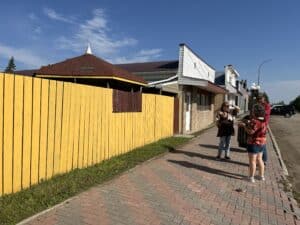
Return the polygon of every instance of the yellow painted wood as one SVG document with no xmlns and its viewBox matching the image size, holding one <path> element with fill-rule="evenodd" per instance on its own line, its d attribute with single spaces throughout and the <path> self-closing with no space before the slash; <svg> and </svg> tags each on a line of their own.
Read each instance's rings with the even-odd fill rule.
<svg viewBox="0 0 300 225">
<path fill-rule="evenodd" d="M 23 163 L 22 172 L 23 170 L 22 177 L 22 188 L 26 188 L 30 186 L 31 166 L 31 160 L 32 138 L 32 106 L 32 94 L 33 88 L 32 86 L 33 82 L 33 78 L 29 77 L 24 77 L 24 107 L 23 134 L 23 150 L 22 165 Z"/>
<path fill-rule="evenodd" d="M 72 170 L 73 160 L 74 141 L 75 115 L 75 104 L 76 100 L 75 95 L 76 90 L 75 87 L 76 84 L 72 84 L 68 87 L 70 88 L 70 93 L 69 100 L 70 98 L 69 117 L 68 139 L 67 154 L 67 172 L 71 171 Z"/>
<path fill-rule="evenodd" d="M 13 141 L 13 192 L 17 192 L 21 190 L 22 182 L 22 150 L 23 126 L 23 77 L 21 76 L 15 76 L 14 99 L 14 123 L 13 134 L 14 132 Z M 24 173 L 28 173 L 30 171 L 23 171 Z"/>
<path fill-rule="evenodd" d="M 99 162 L 103 161 L 104 157 L 103 153 L 104 151 L 104 145 L 105 143 L 103 137 L 103 123 L 102 119 L 103 115 L 103 92 L 102 88 L 98 90 L 98 125 L 98 132 L 99 130 L 98 137 L 98 146 Z"/>
<path fill-rule="evenodd" d="M 76 87 L 74 91 L 75 91 L 73 95 L 74 97 L 74 121 L 74 128 L 73 137 L 74 135 L 73 142 L 73 154 L 72 169 L 78 168 L 78 157 L 79 133 L 80 114 L 80 94 L 79 90 L 80 86 L 78 85 L 74 86 Z"/>
<path fill-rule="evenodd" d="M 84 141 L 85 123 L 85 113 L 86 107 L 85 94 L 85 90 L 83 86 L 80 86 L 79 90 L 80 96 L 80 115 L 79 134 L 79 142 L 78 161 L 78 168 L 82 168 L 84 164 Z"/>
<path fill-rule="evenodd" d="M 56 109 L 56 94 L 57 96 L 56 89 L 56 81 L 49 80 L 49 96 L 48 115 L 48 130 L 47 149 L 47 160 L 46 167 L 47 165 L 46 172 L 46 179 L 50 179 L 53 175 L 54 159 L 54 153 L 55 135 L 56 117 L 55 119 Z"/>
<path fill-rule="evenodd" d="M 140 146 L 171 135 L 173 131 L 173 106 L 174 102 L 172 97 L 147 94 L 142 94 L 142 112 L 122 113 L 112 113 L 112 89 L 101 88 L 46 80 L 42 81 L 38 78 L 16 77 L 16 85 L 14 90 L 14 77 L 10 75 L 2 76 L 2 82 L 0 74 L 0 110 L 4 110 L 4 114 L 0 121 L 0 194 L 7 193 L 20 190 L 21 185 L 27 187 L 38 182 L 38 174 L 40 179 L 50 178 L 55 174 L 64 173 L 73 169 L 89 166 L 114 156 L 122 154 Z M 4 100 L 1 90 L 5 92 Z M 2 178 L 2 167 L 5 176 Z M 1 159 L 2 153 L 5 158 Z M 4 134 L 4 140 L 1 139 Z M 4 147 L 2 150 L 2 142 Z M 1 124 L 3 123 L 3 130 Z"/>
<path fill-rule="evenodd" d="M 14 104 L 13 106 L 14 98 L 14 76 L 10 75 L 5 75 L 5 79 L 4 80 L 5 84 L 4 93 L 4 116 L 3 114 L 4 119 L 3 152 L 3 188 L 4 194 L 7 194 L 12 193 L 13 189 L 13 178 L 12 180 L 13 172 L 12 162 L 13 160 L 13 118 Z"/>
<path fill-rule="evenodd" d="M 37 78 L 33 79 L 33 112 L 32 119 L 33 117 L 32 124 L 32 147 L 31 152 L 32 150 L 31 157 L 31 185 L 38 183 L 39 162 L 39 158 L 40 140 L 40 125 L 41 115 L 40 117 L 41 111 L 41 83 L 41 79 Z"/>
<path fill-rule="evenodd" d="M 101 137 L 101 101 L 102 93 L 101 95 L 102 89 L 96 89 L 96 106 L 97 112 L 96 116 L 97 124 L 97 128 L 96 126 L 97 132 L 97 163 L 101 162 L 101 140 L 102 142 Z"/>
<path fill-rule="evenodd" d="M 96 92 L 96 88 L 93 88 L 92 97 L 92 128 L 93 132 L 92 136 L 93 140 L 92 153 L 92 164 L 96 164 L 97 162 L 97 145 L 98 141 L 97 134 L 98 134 L 97 129 L 97 112 L 96 97 L 97 99 Z"/>
<path fill-rule="evenodd" d="M 56 87 L 56 103 L 55 122 L 55 130 L 54 155 L 54 162 L 53 175 L 56 175 L 60 173 L 61 152 L 62 126 L 62 122 L 63 118 L 62 117 L 63 97 L 63 82 L 57 82 Z"/>
<path fill-rule="evenodd" d="M 107 159 L 108 145 L 108 123 L 106 113 L 107 115 L 107 91 L 105 90 L 103 90 L 103 94 L 102 99 L 103 103 L 102 104 L 102 131 L 103 149 L 103 158 L 104 160 Z"/>
<path fill-rule="evenodd" d="M 39 166 L 39 180 L 40 182 L 46 179 L 46 169 L 47 155 L 48 127 L 48 117 L 49 103 L 48 105 L 49 97 L 49 80 L 42 80 L 41 99 L 41 120 L 40 141 L 40 145 Z"/>
<path fill-rule="evenodd" d="M 110 150 L 111 145 L 110 140 L 110 128 L 111 124 L 110 117 L 112 110 L 110 107 L 110 102 L 109 100 L 112 96 L 110 92 L 110 89 L 109 89 L 107 90 L 106 91 L 106 95 L 105 99 L 106 103 L 105 117 L 106 125 L 106 138 L 107 142 L 106 155 L 106 159 L 109 159 L 111 154 L 111 148 Z"/>
<path fill-rule="evenodd" d="M 67 157 L 68 135 L 69 130 L 68 130 L 69 110 L 69 92 L 68 83 L 64 83 L 63 86 L 63 99 L 62 118 L 62 124 L 61 143 L 61 148 L 60 153 L 61 157 L 60 164 L 60 173 L 62 173 L 66 172 Z"/>
<path fill-rule="evenodd" d="M 84 134 L 84 146 L 83 151 L 84 149 L 83 160 L 83 166 L 86 167 L 88 166 L 88 162 L 89 146 L 89 116 L 90 104 L 89 91 L 89 87 L 85 87 L 85 94 L 86 92 L 85 99 L 85 117 L 84 121 L 85 119 L 84 127 L 85 125 Z"/>
<path fill-rule="evenodd" d="M 4 76 L 1 72 L 0 74 L 0 114 L 1 112 L 0 121 L 0 196 L 4 195 L 3 194 L 3 181 L 4 177 L 2 175 L 3 160 L 2 156 L 3 152 L 3 117 L 3 109 L 4 87 Z"/>
<path fill-rule="evenodd" d="M 123 154 L 125 153 L 125 127 L 126 129 L 125 124 L 125 113 L 121 113 L 120 118 L 121 116 L 121 127 L 120 131 L 121 135 L 121 147 L 120 151 L 122 155 Z"/>
<path fill-rule="evenodd" d="M 92 113 L 93 106 L 92 91 L 92 87 L 89 87 L 88 91 L 89 95 L 89 105 L 88 112 L 89 110 L 88 122 L 89 120 L 88 127 L 88 141 L 89 139 L 88 148 L 88 157 L 87 155 L 88 161 L 88 166 L 92 165 L 93 149 L 92 150 L 93 146 L 93 111 Z"/>
</svg>

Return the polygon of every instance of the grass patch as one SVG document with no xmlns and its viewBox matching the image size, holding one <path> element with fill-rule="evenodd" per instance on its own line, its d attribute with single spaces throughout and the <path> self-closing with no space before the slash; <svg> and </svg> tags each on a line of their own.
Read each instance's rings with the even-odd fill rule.
<svg viewBox="0 0 300 225">
<path fill-rule="evenodd" d="M 300 194 L 295 188 L 292 184 L 293 182 L 293 177 L 289 176 L 287 176 L 287 179 L 282 179 L 278 182 L 281 183 L 283 185 L 283 189 L 285 192 L 289 192 L 293 194 L 293 198 L 297 201 L 298 207 L 300 206 Z"/>
<path fill-rule="evenodd" d="M 46 209 L 59 203 L 95 185 L 111 179 L 117 175 L 134 167 L 140 163 L 166 152 L 167 152 L 170 147 L 174 148 L 188 141 L 190 138 L 176 137 L 171 137 L 159 141 L 133 150 L 123 155 L 118 156 L 102 162 L 94 166 L 83 169 L 76 169 L 66 174 L 57 176 L 47 181 L 41 183 L 30 188 L 14 194 L 6 195 L 0 198 L 0 224 L 8 225 L 17 223 L 26 218 Z"/>
</svg>

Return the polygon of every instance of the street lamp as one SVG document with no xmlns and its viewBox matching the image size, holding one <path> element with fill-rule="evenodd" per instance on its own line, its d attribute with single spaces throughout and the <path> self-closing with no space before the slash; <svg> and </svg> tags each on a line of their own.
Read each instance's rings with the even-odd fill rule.
<svg viewBox="0 0 300 225">
<path fill-rule="evenodd" d="M 260 70 L 263 64 L 267 63 L 268 62 L 272 61 L 272 59 L 266 59 L 268 60 L 264 60 L 263 63 L 262 61 L 258 68 L 258 82 L 257 84 L 259 87 L 260 83 Z"/>
</svg>

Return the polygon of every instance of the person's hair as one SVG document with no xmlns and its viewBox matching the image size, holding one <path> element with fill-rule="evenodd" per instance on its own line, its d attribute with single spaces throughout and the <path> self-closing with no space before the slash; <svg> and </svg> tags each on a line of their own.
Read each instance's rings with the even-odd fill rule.
<svg viewBox="0 0 300 225">
<path fill-rule="evenodd" d="M 222 103 L 221 107 L 221 111 L 224 111 L 224 109 L 222 109 L 226 106 L 229 106 L 229 103 L 226 101 Z"/>
<path fill-rule="evenodd" d="M 265 117 L 265 109 L 262 105 L 258 104 L 255 104 L 252 109 L 252 112 L 255 117 Z"/>
</svg>

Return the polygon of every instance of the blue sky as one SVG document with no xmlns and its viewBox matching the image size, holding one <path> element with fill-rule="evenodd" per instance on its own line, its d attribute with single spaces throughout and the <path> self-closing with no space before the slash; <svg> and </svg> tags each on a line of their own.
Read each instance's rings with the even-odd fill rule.
<svg viewBox="0 0 300 225">
<path fill-rule="evenodd" d="M 178 59 L 178 43 L 186 43 L 211 65 L 218 70 L 222 70 L 226 64 L 233 64 L 240 74 L 242 79 L 247 79 L 249 84 L 257 80 L 257 72 L 259 64 L 267 59 L 273 59 L 261 67 L 261 80 L 262 88 L 267 91 L 273 102 L 281 100 L 288 102 L 300 94 L 300 4 L 298 0 L 253 0 L 249 1 L 231 0 L 207 0 L 181 1 L 153 0 L 149 1 L 135 0 L 119 1 L 109 0 L 95 1 L 68 0 L 36 1 L 32 0 L 11 2 L 6 0 L 2 0 L 0 4 L 1 11 L 0 18 L 0 70 L 5 69 L 10 55 L 15 57 L 17 69 L 23 69 L 38 68 L 42 65 L 53 63 L 82 54 L 86 48 L 87 42 L 91 42 L 93 53 L 113 63 Z"/>
</svg>

